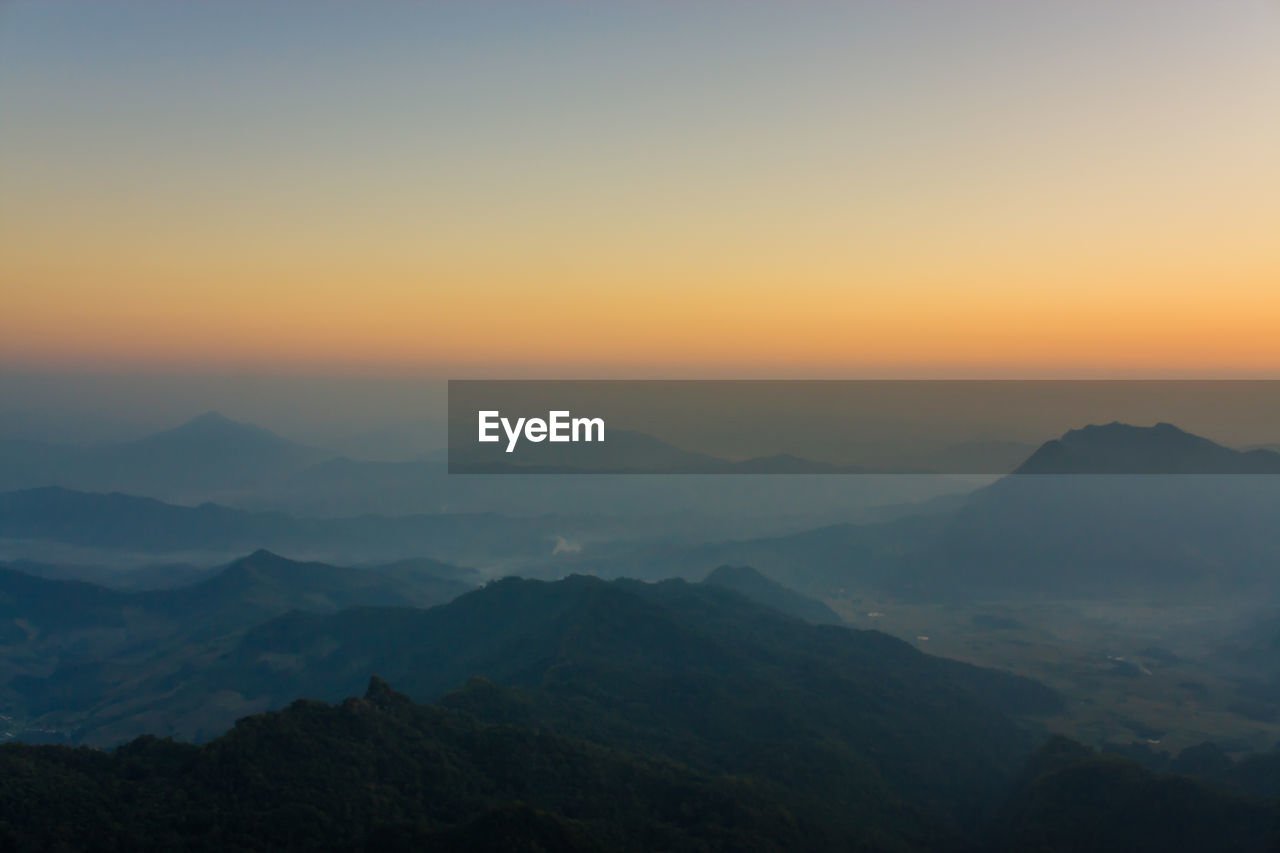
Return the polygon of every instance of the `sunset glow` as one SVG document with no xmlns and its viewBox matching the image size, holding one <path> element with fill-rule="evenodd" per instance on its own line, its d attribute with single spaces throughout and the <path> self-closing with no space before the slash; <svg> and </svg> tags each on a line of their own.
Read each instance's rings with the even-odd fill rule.
<svg viewBox="0 0 1280 853">
<path fill-rule="evenodd" d="M 561 5 L 388 4 L 382 17 L 298 4 L 235 7 L 11 3 L 0 10 L 0 358 L 7 366 L 331 370 L 870 373 L 1171 371 L 1275 374 L 1280 361 L 1280 7 L 1268 2 L 1074 2 L 814 5 L 801 17 L 787 4 L 620 4 L 567 18 Z"/>
</svg>

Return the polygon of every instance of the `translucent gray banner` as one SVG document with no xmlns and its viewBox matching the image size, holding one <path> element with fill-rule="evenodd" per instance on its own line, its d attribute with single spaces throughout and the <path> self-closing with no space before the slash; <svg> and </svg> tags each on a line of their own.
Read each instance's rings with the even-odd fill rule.
<svg viewBox="0 0 1280 853">
<path fill-rule="evenodd" d="M 839 381 L 738 380 L 456 380 L 449 383 L 449 471 L 460 474 L 1147 474 L 1280 474 L 1280 380 L 861 380 Z"/>
</svg>

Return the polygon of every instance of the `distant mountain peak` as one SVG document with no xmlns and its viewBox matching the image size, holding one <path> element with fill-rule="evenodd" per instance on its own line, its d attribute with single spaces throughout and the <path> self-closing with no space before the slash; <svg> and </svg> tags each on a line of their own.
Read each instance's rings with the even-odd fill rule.
<svg viewBox="0 0 1280 853">
<path fill-rule="evenodd" d="M 298 572 L 306 563 L 289 559 L 268 550 L 260 548 L 252 553 L 234 560 L 225 567 L 222 574 L 227 575 L 233 575 L 237 573 L 260 575 L 264 573 L 268 575 L 291 571 Z"/>
<path fill-rule="evenodd" d="M 1092 425 L 1070 430 L 1058 439 L 1047 442 L 1034 452 L 1014 473 L 1019 474 L 1237 474 L 1280 473 L 1280 454 L 1265 451 L 1245 453 L 1228 448 L 1166 422 L 1159 422 L 1152 426 L 1140 426 L 1115 421 L 1102 425 Z"/>
<path fill-rule="evenodd" d="M 236 563 L 251 562 L 293 562 L 271 551 L 264 548 L 259 548 L 248 555 L 235 561 Z"/>
<path fill-rule="evenodd" d="M 152 439 L 167 437 L 199 437 L 203 438 L 220 437 L 251 436 L 257 438 L 268 438 L 280 442 L 288 441 L 264 428 L 248 423 L 233 420 L 216 411 L 210 410 L 168 430 L 153 435 Z"/>
</svg>

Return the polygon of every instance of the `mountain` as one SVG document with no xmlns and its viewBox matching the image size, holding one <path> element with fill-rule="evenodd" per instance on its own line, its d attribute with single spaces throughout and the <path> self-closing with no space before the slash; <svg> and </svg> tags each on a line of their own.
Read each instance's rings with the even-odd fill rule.
<svg viewBox="0 0 1280 853">
<path fill-rule="evenodd" d="M 376 562 L 420 555 L 469 564 L 518 566 L 553 578 L 577 566 L 607 576 L 702 578 L 715 565 L 749 565 L 807 595 L 830 598 L 845 590 L 871 589 L 916 599 L 958 598 L 1156 596 L 1173 598 L 1222 593 L 1268 596 L 1280 594 L 1280 579 L 1268 568 L 1280 559 L 1280 476 L 1084 473 L 1129 469 L 1191 471 L 1226 469 L 1268 471 L 1268 453 L 1234 451 L 1166 425 L 1142 428 L 1115 424 L 1072 431 L 1038 449 L 1014 474 L 929 512 L 876 524 L 839 524 L 786 535 L 689 546 L 699 527 L 683 514 L 645 526 L 631 520 L 548 516 L 509 518 L 485 513 L 310 519 L 217 506 L 181 507 L 134 497 L 42 489 L 0 494 L 0 538 L 154 554 L 192 562 L 191 552 L 216 552 L 219 559 L 260 548 L 310 555 L 331 562 Z M 602 506 L 609 487 L 653 508 L 658 482 L 705 497 L 713 509 L 721 496 L 735 508 L 759 486 L 776 502 L 783 486 L 766 478 L 689 478 L 519 477 L 456 477 L 458 488 L 516 493 L 543 506 L 581 485 L 602 489 L 578 494 Z M 778 517 L 739 526 L 744 529 L 797 529 Z M 854 490 L 861 478 L 812 477 Z M 375 492 L 382 475 L 351 474 Z M 696 489 L 728 485 L 730 493 Z M 412 489 L 412 476 L 399 481 Z"/>
<path fill-rule="evenodd" d="M 1255 445 L 1244 448 L 1245 451 L 1264 450 L 1280 453 L 1280 443 L 1268 443 L 1264 444 Z"/>
<path fill-rule="evenodd" d="M 140 491 L 127 478 L 140 477 L 157 481 L 173 478 L 187 489 L 235 489 L 262 482 L 314 463 L 326 455 L 323 451 L 298 444 L 254 425 L 233 421 L 215 412 L 207 412 L 175 428 L 132 442 L 115 446 L 108 451 L 111 463 L 120 468 L 116 473 L 121 479 L 115 489 Z"/>
<path fill-rule="evenodd" d="M 821 602 L 798 593 L 776 582 L 750 567 L 722 565 L 711 572 L 701 583 L 733 590 L 751 600 L 813 624 L 841 624 L 842 620 L 831 608 Z"/>
<path fill-rule="evenodd" d="M 47 486 L 126 492 L 180 500 L 248 489 L 279 479 L 332 455 L 325 451 L 295 443 L 259 427 L 231 420 L 215 412 L 207 412 L 177 427 L 132 441 L 82 447 L 18 442 L 0 443 L 0 486 L 11 489 Z"/>
<path fill-rule="evenodd" d="M 327 612 L 358 605 L 429 607 L 452 599 L 476 586 L 460 568 L 448 567 L 448 575 L 433 575 L 412 564 L 387 570 L 346 568 L 293 561 L 262 550 L 232 563 L 208 579 L 189 586 L 136 593 L 120 592 L 80 581 L 42 579 L 0 565 L 0 695 L 5 713 L 26 718 L 57 710 L 74 709 L 114 694 L 121 703 L 133 701 L 137 678 L 170 678 L 194 661 L 229 647 L 240 631 L 288 611 Z"/>
<path fill-rule="evenodd" d="M 605 574 L 697 576 L 718 564 L 748 564 L 806 594 L 825 597 L 861 590 L 918 600 L 1133 597 L 1183 599 L 1225 594 L 1271 597 L 1280 595 L 1280 579 L 1272 569 L 1280 559 L 1280 478 L 1269 474 L 1270 457 L 1256 452 L 1239 453 L 1167 425 L 1144 428 L 1116 424 L 1075 430 L 1039 448 L 1017 471 L 936 512 L 871 524 L 839 524 L 792 534 L 694 546 L 675 545 L 634 551 L 600 567 Z M 1180 471 L 1167 474 L 1104 473 L 1125 470 Z M 1186 473 L 1228 469 L 1236 474 Z"/>
<path fill-rule="evenodd" d="M 375 675 L 361 698 L 350 697 L 335 705 L 299 699 L 282 711 L 247 717 L 208 744 L 196 746 L 145 736 L 110 752 L 8 743 L 0 748 L 0 842 L 15 853 L 48 850 L 408 850 L 556 853 L 615 850 L 876 851 L 915 853 L 1047 851 L 1261 853 L 1277 849 L 1280 802 L 1182 776 L 1151 773 L 1129 759 L 1098 754 L 1065 738 L 1052 738 L 1029 758 L 1000 809 L 962 834 L 931 823 L 910 823 L 920 791 L 905 790 L 906 803 L 883 799 L 816 753 L 799 759 L 816 783 L 800 794 L 760 770 L 732 776 L 708 773 L 637 747 L 606 746 L 542 727 L 484 721 L 459 708 L 416 704 Z M 475 681 L 458 693 L 483 692 L 491 716 L 522 717 L 519 697 Z"/>
<path fill-rule="evenodd" d="M 28 540 L 48 540 L 83 546 L 157 552 L 221 548 L 238 550 L 270 544 L 293 533 L 293 519 L 281 514 L 256 514 L 210 504 L 192 508 L 165 503 L 156 499 L 118 493 L 105 494 L 78 492 L 56 486 L 0 493 L 0 537 Z"/>
<path fill-rule="evenodd" d="M 125 605 L 133 600 L 128 594 L 78 580 L 50 580 L 33 576 L 0 564 L 0 634 L 7 644 L 16 644 L 31 634 L 41 634 L 87 625 L 123 625 Z"/>
<path fill-rule="evenodd" d="M 287 611 L 330 612 L 353 606 L 383 606 L 428 607 L 453 599 L 477 586 L 474 574 L 469 582 L 459 579 L 468 575 L 464 570 L 431 561 L 421 564 L 408 560 L 390 569 L 338 567 L 317 562 L 295 562 L 262 549 L 232 563 L 210 579 L 182 588 L 141 593 L 135 601 L 148 610 L 195 620 L 220 631 L 228 623 L 250 624 Z M 430 567 L 441 567 L 447 574 L 442 576 L 430 573 Z"/>
<path fill-rule="evenodd" d="M 416 700 L 438 701 L 490 723 L 541 729 L 679 762 L 701 773 L 743 775 L 770 781 L 795 809 L 838 779 L 859 798 L 834 810 L 842 824 L 915 837 L 961 834 L 985 813 L 1029 752 L 1032 738 L 1001 713 L 1050 714 L 1061 708 L 1057 695 L 1036 682 L 929 656 L 882 634 L 806 624 L 723 589 L 674 581 L 656 585 L 575 577 L 553 583 L 506 579 L 429 610 L 354 608 L 327 615 L 290 613 L 255 627 L 229 650 L 150 677 L 131 679 L 127 693 L 109 694 L 60 716 L 78 725 L 76 739 L 108 744 L 142 731 L 209 737 L 243 714 L 285 706 L 298 694 L 336 701 L 377 669 Z M 37 720 L 42 727 L 58 727 L 59 714 Z"/>
<path fill-rule="evenodd" d="M 535 468 L 514 468 L 501 450 L 487 460 L 500 472 L 601 471 L 607 466 L 650 473 L 649 477 L 527 477 L 496 482 L 489 476 L 449 475 L 445 450 L 417 453 L 412 444 L 440 433 L 427 422 L 409 424 L 317 449 L 294 443 L 259 428 L 209 413 L 177 428 L 135 441 L 82 447 L 25 440 L 0 440 L 0 492 L 54 486 L 81 491 L 126 493 L 189 505 L 210 502 L 242 508 L 317 516 L 396 515 L 453 512 L 543 515 L 551 508 L 563 514 L 639 517 L 676 516 L 684 528 L 714 515 L 718 537 L 752 529 L 797 529 L 792 517 L 807 516 L 810 524 L 824 523 L 880 503 L 917 500 L 955 489 L 946 483 L 844 484 L 817 483 L 820 475 L 851 470 L 783 454 L 736 462 L 685 451 L 643 434 L 615 430 L 608 445 L 569 452 L 532 444 Z M 735 474 L 752 479 L 733 483 L 714 478 L 675 478 L 662 475 L 671 471 Z M 798 475 L 780 483 L 772 474 Z"/>
<path fill-rule="evenodd" d="M 121 681 L 125 687 L 32 720 L 40 728 L 74 727 L 74 739 L 106 745 L 144 731 L 210 738 L 243 714 L 284 707 L 297 695 L 337 701 L 378 670 L 416 700 L 436 701 L 488 723 L 548 731 L 681 764 L 700 774 L 746 776 L 773 792 L 806 823 L 834 821 L 839 833 L 872 831 L 876 837 L 923 840 L 961 836 L 991 807 L 1032 746 L 1031 737 L 1002 713 L 1051 713 L 1060 707 L 1056 694 L 1033 681 L 924 655 L 909 645 L 881 634 L 804 623 L 721 588 L 677 582 L 645 584 L 577 576 L 553 584 L 508 578 L 429 610 L 357 607 L 330 614 L 287 613 L 249 631 L 229 648 L 207 649 L 150 674 L 134 668 Z M 849 801 L 813 805 L 839 781 Z M 64 696 L 86 697 L 66 682 Z"/>
<path fill-rule="evenodd" d="M 1135 596 L 1178 598 L 1225 594 L 1270 596 L 1280 593 L 1280 580 L 1270 568 L 1280 556 L 1280 527 L 1274 523 L 1280 511 L 1280 456 L 1262 451 L 1240 453 L 1165 424 L 1145 428 L 1111 424 L 1074 430 L 1038 449 L 1015 473 L 977 491 L 929 539 L 905 558 L 892 583 L 898 591 L 918 597 L 1007 595 L 1084 597 Z"/>
<path fill-rule="evenodd" d="M 251 624 L 287 611 L 330 612 L 354 605 L 428 607 L 454 598 L 476 587 L 477 577 L 468 570 L 429 561 L 406 561 L 382 568 L 346 568 L 315 562 L 297 562 L 262 550 L 232 562 L 208 578 L 187 586 L 138 592 L 118 591 L 83 581 L 44 579 L 0 564 L 0 620 L 4 620 L 9 634 L 20 621 L 27 634 L 44 637 L 65 628 L 95 625 L 138 625 L 148 617 L 188 629 L 220 629 Z"/>
<path fill-rule="evenodd" d="M 1163 474 L 1167 475 L 1190 474 L 1230 475 L 1245 474 L 1280 474 L 1280 453 L 1263 449 L 1242 452 L 1219 445 L 1205 438 L 1188 433 L 1169 423 L 1159 423 L 1152 427 L 1140 427 L 1114 422 L 1103 426 L 1093 425 L 1069 431 L 1059 439 L 1045 443 L 1014 471 L 1018 474 Z"/>
</svg>

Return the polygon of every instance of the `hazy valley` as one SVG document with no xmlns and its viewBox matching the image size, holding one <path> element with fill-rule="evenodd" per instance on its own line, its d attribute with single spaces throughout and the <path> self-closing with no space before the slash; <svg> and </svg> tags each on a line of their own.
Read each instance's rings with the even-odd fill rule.
<svg viewBox="0 0 1280 853">
<path fill-rule="evenodd" d="M 397 774 L 463 773 L 472 793 L 414 824 L 404 786 L 349 800 L 374 837 L 409 846 L 544 834 L 550 849 L 718 848 L 940 850 L 1073 849 L 1068 825 L 1081 791 L 1111 790 L 1155 844 L 1170 796 L 1208 828 L 1229 826 L 1236 849 L 1266 849 L 1280 805 L 1280 670 L 1275 663 L 1280 621 L 1280 492 L 1273 451 L 1235 452 L 1167 425 L 1143 428 L 1114 424 L 1068 431 L 995 481 L 923 476 L 883 480 L 837 474 L 686 476 L 447 476 L 438 461 L 350 461 L 211 415 L 149 439 L 68 453 L 6 445 L 0 479 L 18 487 L 0 495 L 0 712 L 6 740 L 121 748 L 111 753 L 43 753 L 15 744 L 0 751 L 11 778 L 47 778 L 52 794 L 114 804 L 121 780 L 137 773 L 254 822 L 201 767 L 235 756 L 235 773 L 279 773 L 259 807 L 287 809 L 315 803 L 299 779 L 344 760 L 366 762 L 375 743 L 400 752 Z M 175 801 L 154 813 L 138 802 L 126 822 L 106 811 L 86 823 L 128 845 L 130 820 L 176 826 L 200 818 Z M 641 786 L 630 806 L 580 793 L 592 785 Z M 277 750 L 304 750 L 316 764 L 253 769 Z M 345 495 L 376 495 L 377 513 L 340 511 Z M 805 491 L 809 496 L 766 524 L 752 519 Z M 494 762 L 495 751 L 532 769 L 517 780 Z M 31 823 L 11 831 L 30 850 L 45 836 Z M 0 783 L 0 804 L 26 793 Z M 500 509 L 475 511 L 484 494 Z M 422 512 L 425 493 L 441 508 Z"/>
</svg>

